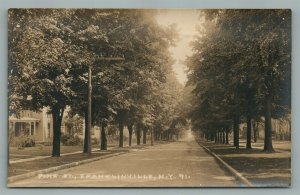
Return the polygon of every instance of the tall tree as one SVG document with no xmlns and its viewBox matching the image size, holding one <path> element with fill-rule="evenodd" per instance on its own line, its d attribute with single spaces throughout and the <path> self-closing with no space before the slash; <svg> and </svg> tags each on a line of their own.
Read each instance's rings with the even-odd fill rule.
<svg viewBox="0 0 300 195">
<path fill-rule="evenodd" d="M 234 123 L 235 146 L 239 148 L 238 139 L 238 129 L 239 119 L 247 118 L 247 147 L 251 149 L 251 120 L 264 115 L 265 121 L 265 144 L 264 151 L 269 152 L 273 152 L 272 142 L 271 117 L 282 116 L 289 112 L 290 94 L 290 10 L 209 10 L 202 12 L 206 22 L 204 28 L 200 29 L 201 36 L 197 37 L 193 43 L 194 49 L 194 53 L 188 60 L 189 72 L 189 83 L 195 87 L 194 92 L 197 104 L 192 110 L 192 123 L 201 128 L 207 128 L 211 125 L 211 121 L 216 124 L 220 119 L 227 121 L 231 112 Z M 201 113 L 206 111 L 213 112 L 218 112 L 219 114 L 201 115 Z M 220 110 L 223 114 L 220 115 Z M 195 117 L 200 116 L 200 119 Z"/>
<path fill-rule="evenodd" d="M 44 107 L 49 107 L 51 111 L 53 120 L 53 143 L 52 156 L 60 156 L 60 140 L 61 130 L 60 132 L 61 123 L 65 108 L 70 102 L 74 94 L 70 87 L 72 77 L 70 77 L 69 71 L 76 60 L 73 54 L 78 52 L 76 47 L 71 46 L 68 42 L 68 30 L 64 28 L 64 25 L 58 25 L 69 18 L 72 13 L 69 9 L 61 11 L 57 10 L 11 9 L 9 12 L 9 21 L 10 19 L 9 32 L 10 36 L 9 43 L 10 56 L 9 57 L 9 69 L 11 70 L 9 76 L 9 86 L 14 90 L 9 93 L 18 100 L 17 102 L 21 109 L 28 109 L 38 111 Z"/>
</svg>

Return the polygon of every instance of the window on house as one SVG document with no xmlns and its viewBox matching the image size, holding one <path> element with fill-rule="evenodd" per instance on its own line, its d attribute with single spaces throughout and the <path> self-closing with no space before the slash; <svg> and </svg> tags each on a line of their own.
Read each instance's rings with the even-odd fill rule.
<svg viewBox="0 0 300 195">
<path fill-rule="evenodd" d="M 47 135 L 47 138 L 50 138 L 51 136 L 50 131 L 51 133 L 51 125 L 48 121 Z"/>
<path fill-rule="evenodd" d="M 31 122 L 31 126 L 30 131 L 31 131 L 31 135 L 34 135 L 34 122 Z"/>
</svg>

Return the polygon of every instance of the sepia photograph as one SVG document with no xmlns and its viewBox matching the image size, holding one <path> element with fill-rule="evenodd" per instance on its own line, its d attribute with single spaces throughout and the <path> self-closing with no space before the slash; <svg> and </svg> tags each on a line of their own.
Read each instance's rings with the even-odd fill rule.
<svg viewBox="0 0 300 195">
<path fill-rule="evenodd" d="M 12 188 L 53 187 L 94 187 L 98 188 L 125 187 L 213 187 L 231 188 L 274 187 L 290 188 L 291 184 L 291 106 L 291 23 L 292 13 L 290 9 L 82 9 L 60 9 L 14 8 L 8 10 L 8 145 L 7 186 Z"/>
</svg>

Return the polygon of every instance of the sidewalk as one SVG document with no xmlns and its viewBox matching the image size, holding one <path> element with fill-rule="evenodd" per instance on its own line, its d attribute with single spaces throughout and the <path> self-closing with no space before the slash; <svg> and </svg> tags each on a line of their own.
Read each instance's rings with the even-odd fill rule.
<svg viewBox="0 0 300 195">
<path fill-rule="evenodd" d="M 291 185 L 291 161 L 290 142 L 273 142 L 276 153 L 266 153 L 262 152 L 263 147 L 263 143 L 254 143 L 251 150 L 245 148 L 245 145 L 243 141 L 240 144 L 240 149 L 236 149 L 231 145 L 217 144 L 213 142 L 200 140 L 202 141 L 198 141 L 200 145 L 207 147 L 210 151 L 214 153 L 218 156 L 229 165 L 244 176 L 247 179 L 255 186 L 268 187 L 287 187 Z"/>
<path fill-rule="evenodd" d="M 39 159 L 43 159 L 51 157 L 52 156 L 43 156 L 29 157 L 26 155 L 21 156 L 23 157 L 23 156 L 26 158 L 22 158 L 17 160 L 9 160 L 9 164 L 11 165 L 12 164 L 25 162 L 39 160 Z M 77 152 L 65 153 L 64 153 L 59 156 L 66 156 L 76 154 L 82 153 L 82 151 L 75 151 Z M 99 151 L 99 149 L 92 149 L 92 152 Z M 12 156 L 14 156 L 13 154 Z"/>
</svg>

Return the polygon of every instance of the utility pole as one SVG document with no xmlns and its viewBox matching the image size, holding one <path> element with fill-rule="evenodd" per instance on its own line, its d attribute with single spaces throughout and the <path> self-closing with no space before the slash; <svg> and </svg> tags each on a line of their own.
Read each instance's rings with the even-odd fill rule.
<svg viewBox="0 0 300 195">
<path fill-rule="evenodd" d="M 155 145 L 153 143 L 153 128 L 151 126 L 150 130 L 150 134 L 151 142 L 151 146 Z"/>
<path fill-rule="evenodd" d="M 88 106 L 88 117 L 87 134 L 84 135 L 87 136 L 87 149 L 88 155 L 91 155 L 91 136 L 92 118 L 92 65 L 89 65 L 88 68 Z M 101 61 L 123 61 L 125 60 L 124 57 L 98 57 L 100 58 L 96 58 L 96 60 Z"/>
<path fill-rule="evenodd" d="M 84 136 L 87 136 L 88 153 L 88 155 L 91 155 L 91 116 L 92 112 L 91 108 L 92 100 L 92 80 L 91 76 L 92 72 L 92 67 L 93 66 L 89 65 L 88 72 L 88 126 L 87 135 Z"/>
</svg>

